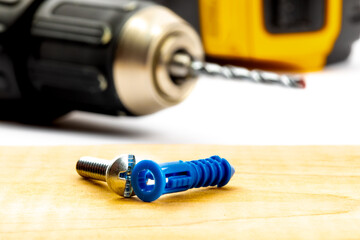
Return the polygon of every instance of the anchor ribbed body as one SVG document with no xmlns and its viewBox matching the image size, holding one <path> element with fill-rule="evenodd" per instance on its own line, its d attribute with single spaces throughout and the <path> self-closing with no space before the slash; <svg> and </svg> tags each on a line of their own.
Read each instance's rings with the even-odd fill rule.
<svg viewBox="0 0 360 240">
<path fill-rule="evenodd" d="M 150 160 L 144 160 L 138 163 L 134 168 L 131 181 L 134 191 L 141 200 L 148 202 L 154 201 L 163 194 L 168 194 L 187 190 L 191 188 L 196 188 L 212 186 L 216 186 L 221 187 L 226 185 L 234 174 L 235 170 L 229 163 L 227 160 L 218 156 L 213 156 L 209 158 L 185 162 L 183 161 L 171 162 L 158 164 Z"/>
<path fill-rule="evenodd" d="M 232 175 L 231 168 L 230 164 L 224 159 L 218 156 L 211 156 L 213 157 L 193 161 L 185 162 L 190 165 L 195 169 L 196 174 L 192 176 L 193 178 L 193 185 L 189 188 L 195 188 L 212 186 L 216 186 L 220 187 L 226 185 L 230 179 Z"/>
</svg>

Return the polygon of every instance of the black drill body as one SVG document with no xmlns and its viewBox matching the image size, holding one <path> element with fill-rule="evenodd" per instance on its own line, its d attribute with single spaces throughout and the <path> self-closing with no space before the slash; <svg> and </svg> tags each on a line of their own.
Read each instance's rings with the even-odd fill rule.
<svg viewBox="0 0 360 240">
<path fill-rule="evenodd" d="M 104 1 L 84 0 L 74 0 L 70 1 L 58 0 L 0 0 L 0 118 L 39 122 L 51 120 L 72 110 L 81 110 L 112 115 L 126 114 L 133 115 L 123 105 L 117 94 L 114 86 L 113 65 L 118 39 L 122 26 L 131 15 L 143 8 L 147 7 L 151 3 L 139 3 L 135 9 L 129 9 L 127 1 L 108 0 Z"/>
</svg>

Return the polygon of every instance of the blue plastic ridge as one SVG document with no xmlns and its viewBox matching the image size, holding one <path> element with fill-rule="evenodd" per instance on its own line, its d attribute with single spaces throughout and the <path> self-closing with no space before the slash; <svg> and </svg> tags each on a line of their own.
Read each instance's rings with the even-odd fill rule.
<svg viewBox="0 0 360 240">
<path fill-rule="evenodd" d="M 135 165 L 131 175 L 131 184 L 136 195 L 142 200 L 146 202 L 150 202 L 156 200 L 162 195 L 176 192 L 185 191 L 192 188 L 196 188 L 212 186 L 223 187 L 229 182 L 235 171 L 235 170 L 226 159 L 217 156 L 213 156 L 209 158 L 185 162 L 181 161 L 158 164 L 156 162 L 149 160 L 144 160 Z"/>
</svg>

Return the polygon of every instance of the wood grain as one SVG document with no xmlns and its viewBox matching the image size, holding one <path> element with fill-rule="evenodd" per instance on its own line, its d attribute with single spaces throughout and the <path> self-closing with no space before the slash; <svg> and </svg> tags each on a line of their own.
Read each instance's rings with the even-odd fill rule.
<svg viewBox="0 0 360 240">
<path fill-rule="evenodd" d="M 71 239 L 96 239 L 100 238 L 117 239 L 127 238 L 136 239 L 142 238 L 151 239 L 165 238 L 180 239 L 185 237 L 203 239 L 356 239 L 360 239 L 360 146 L 285 147 L 210 146 L 206 145 L 107 145 L 101 146 L 17 147 L 0 147 L 0 239 Z M 185 192 L 163 196 L 153 203 L 144 203 L 136 198 L 124 199 L 112 193 L 104 183 L 85 180 L 78 176 L 75 170 L 76 161 L 80 156 L 87 155 L 110 159 L 119 153 L 135 153 L 138 159 L 151 159 L 161 162 L 202 158 L 217 154 L 228 159 L 235 167 L 236 173 L 228 185 L 222 189 L 212 188 L 196 189 Z"/>
</svg>

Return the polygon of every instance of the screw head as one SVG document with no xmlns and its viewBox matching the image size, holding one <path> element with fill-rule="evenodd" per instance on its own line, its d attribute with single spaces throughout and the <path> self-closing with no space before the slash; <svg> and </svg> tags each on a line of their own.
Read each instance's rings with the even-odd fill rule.
<svg viewBox="0 0 360 240">
<path fill-rule="evenodd" d="M 108 167 L 106 171 L 106 181 L 108 185 L 111 190 L 119 195 L 126 197 L 130 197 L 134 194 L 133 189 L 131 185 L 131 174 L 134 167 L 136 163 L 135 156 L 128 154 L 117 156 Z"/>
</svg>

